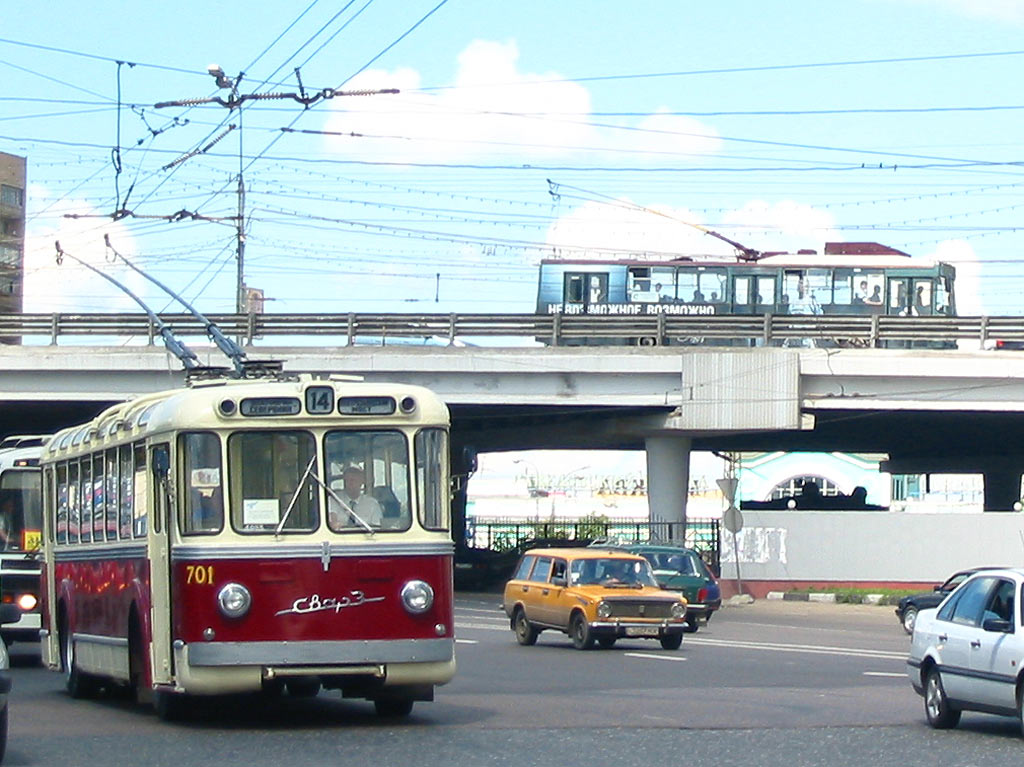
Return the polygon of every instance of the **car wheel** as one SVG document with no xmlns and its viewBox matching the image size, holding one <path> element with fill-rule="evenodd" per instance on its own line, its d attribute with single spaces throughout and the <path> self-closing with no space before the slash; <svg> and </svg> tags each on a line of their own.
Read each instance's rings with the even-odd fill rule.
<svg viewBox="0 0 1024 767">
<path fill-rule="evenodd" d="M 91 696 L 95 689 L 95 684 L 92 678 L 80 671 L 75 660 L 74 644 L 69 631 L 64 630 L 60 635 L 61 653 L 63 670 L 65 679 L 65 686 L 68 693 L 72 698 L 86 698 Z"/>
<path fill-rule="evenodd" d="M 940 674 L 937 669 L 933 668 L 928 671 L 925 683 L 924 705 L 928 722 L 934 729 L 948 729 L 954 727 L 959 723 L 961 712 L 951 706 L 943 688 Z"/>
<path fill-rule="evenodd" d="M 598 637 L 597 642 L 601 648 L 606 649 L 610 649 L 615 645 L 617 638 L 615 637 L 606 636 L 604 637 Z"/>
<path fill-rule="evenodd" d="M 583 650 L 591 649 L 595 642 L 595 638 L 590 630 L 589 625 L 585 617 L 582 613 L 576 613 L 573 617 L 571 623 L 571 636 L 573 644 L 576 649 Z"/>
<path fill-rule="evenodd" d="M 681 633 L 663 634 L 659 640 L 662 648 L 666 650 L 677 650 L 681 646 L 683 639 L 683 634 Z"/>
<path fill-rule="evenodd" d="M 691 617 L 687 616 L 684 631 L 686 633 L 695 633 L 698 631 L 699 627 L 698 621 L 696 617 Z"/>
<path fill-rule="evenodd" d="M 529 646 L 534 645 L 538 639 L 539 632 L 530 622 L 525 615 L 525 611 L 521 608 L 516 609 L 513 619 L 513 628 L 517 641 L 520 645 Z"/>
<path fill-rule="evenodd" d="M 396 718 L 408 716 L 413 709 L 414 701 L 410 699 L 380 699 L 374 701 L 375 710 L 378 716 L 384 718 Z"/>
<path fill-rule="evenodd" d="M 907 634 L 913 634 L 914 627 L 918 611 L 916 607 L 912 606 L 908 606 L 903 613 L 902 624 L 904 629 Z"/>
</svg>

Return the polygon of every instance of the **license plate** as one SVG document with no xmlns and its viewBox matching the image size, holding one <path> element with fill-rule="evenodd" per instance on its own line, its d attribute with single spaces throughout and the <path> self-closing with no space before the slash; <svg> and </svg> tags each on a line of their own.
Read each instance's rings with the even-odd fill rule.
<svg viewBox="0 0 1024 767">
<path fill-rule="evenodd" d="M 659 636 L 659 628 L 655 626 L 650 626 L 648 627 L 627 627 L 625 630 L 626 636 Z"/>
</svg>

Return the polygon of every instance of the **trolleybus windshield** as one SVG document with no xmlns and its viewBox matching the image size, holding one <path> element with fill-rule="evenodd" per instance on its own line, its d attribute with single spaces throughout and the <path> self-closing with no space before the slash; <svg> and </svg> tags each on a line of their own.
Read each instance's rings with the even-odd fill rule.
<svg viewBox="0 0 1024 767">
<path fill-rule="evenodd" d="M 9 470 L 0 475 L 0 550 L 9 551 L 31 551 L 39 549 L 41 525 L 41 479 L 39 470 Z"/>
</svg>

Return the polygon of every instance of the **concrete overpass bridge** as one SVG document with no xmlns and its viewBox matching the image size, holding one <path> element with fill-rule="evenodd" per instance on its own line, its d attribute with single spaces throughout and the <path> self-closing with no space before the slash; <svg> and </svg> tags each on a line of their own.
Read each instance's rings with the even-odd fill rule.
<svg viewBox="0 0 1024 767">
<path fill-rule="evenodd" d="M 985 509 L 1006 510 L 1018 499 L 1024 456 L 1024 354 L 1000 351 L 671 347 L 572 347 L 516 348 L 373 346 L 261 347 L 247 350 L 252 358 L 282 360 L 290 373 L 358 374 L 368 380 L 401 381 L 431 387 L 447 400 L 453 415 L 453 459 L 459 472 L 465 446 L 481 452 L 521 449 L 646 449 L 652 520 L 676 521 L 684 514 L 690 450 L 759 450 L 880 452 L 890 456 L 886 469 L 899 473 L 966 472 L 985 474 Z M 156 346 L 80 347 L 58 346 L 0 346 L 0 434 L 46 432 L 89 418 L 108 405 L 141 393 L 182 385 L 185 379 L 177 360 Z M 216 349 L 199 352 L 211 366 L 224 364 Z"/>
</svg>

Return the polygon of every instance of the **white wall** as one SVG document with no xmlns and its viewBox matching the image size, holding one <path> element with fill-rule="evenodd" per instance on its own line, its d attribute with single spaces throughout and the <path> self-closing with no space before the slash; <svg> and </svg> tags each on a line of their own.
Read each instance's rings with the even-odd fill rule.
<svg viewBox="0 0 1024 767">
<path fill-rule="evenodd" d="M 744 527 L 737 537 L 742 580 L 768 580 L 940 582 L 957 569 L 979 565 L 1024 566 L 1024 513 L 937 514 L 886 512 L 823 512 L 743 511 Z M 722 530 L 722 579 L 736 578 L 733 536 Z"/>
</svg>

